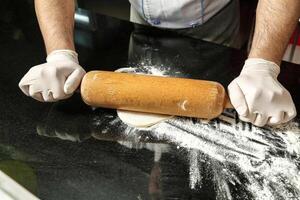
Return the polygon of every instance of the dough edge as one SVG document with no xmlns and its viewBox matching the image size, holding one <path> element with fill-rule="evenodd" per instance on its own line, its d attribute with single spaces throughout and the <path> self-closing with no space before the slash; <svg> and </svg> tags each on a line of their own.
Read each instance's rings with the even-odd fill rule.
<svg viewBox="0 0 300 200">
<path fill-rule="evenodd" d="M 139 128 L 147 128 L 157 124 L 173 117 L 174 116 L 157 114 L 138 112 L 121 110 L 117 110 L 117 114 L 121 121 L 130 126 L 136 127 Z"/>
</svg>

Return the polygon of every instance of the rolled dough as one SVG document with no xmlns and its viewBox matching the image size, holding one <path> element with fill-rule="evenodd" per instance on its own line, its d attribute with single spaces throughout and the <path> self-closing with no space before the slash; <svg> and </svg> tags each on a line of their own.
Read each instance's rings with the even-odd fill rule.
<svg viewBox="0 0 300 200">
<path fill-rule="evenodd" d="M 149 127 L 163 121 L 168 119 L 172 117 L 173 116 L 156 114 L 137 112 L 129 111 L 117 110 L 118 117 L 125 123 L 131 126 L 143 128 L 141 127 Z"/>
<path fill-rule="evenodd" d="M 139 112 L 127 111 L 121 110 L 117 110 L 117 114 L 120 119 L 125 123 L 131 126 L 143 128 L 141 127 L 149 127 L 173 117 L 174 116 L 157 114 Z M 116 71 L 116 72 L 133 73 L 136 71 L 132 68 L 121 68 L 117 70 Z M 155 75 L 157 74 L 153 74 L 151 75 Z"/>
</svg>

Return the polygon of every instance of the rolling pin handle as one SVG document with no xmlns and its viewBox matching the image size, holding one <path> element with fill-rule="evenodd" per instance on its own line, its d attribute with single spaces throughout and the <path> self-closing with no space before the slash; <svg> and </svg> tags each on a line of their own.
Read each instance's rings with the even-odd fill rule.
<svg viewBox="0 0 300 200">
<path fill-rule="evenodd" d="M 227 94 L 225 96 L 225 108 L 227 108 L 234 109 L 233 105 L 231 103 L 229 98 Z"/>
</svg>

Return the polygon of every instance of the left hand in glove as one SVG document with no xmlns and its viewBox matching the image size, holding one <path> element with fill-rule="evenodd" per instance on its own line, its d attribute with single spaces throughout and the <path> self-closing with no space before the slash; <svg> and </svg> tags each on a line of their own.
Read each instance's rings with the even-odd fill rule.
<svg viewBox="0 0 300 200">
<path fill-rule="evenodd" d="M 246 60 L 245 64 L 239 76 L 231 82 L 228 88 L 229 96 L 232 104 L 237 111 L 241 120 L 252 123 L 257 126 L 263 126 L 267 124 L 274 125 L 287 122 L 296 116 L 296 109 L 290 94 L 280 83 L 277 79 L 280 69 L 278 65 L 272 62 L 267 61 L 263 59 L 249 58 L 251 59 Z"/>
</svg>

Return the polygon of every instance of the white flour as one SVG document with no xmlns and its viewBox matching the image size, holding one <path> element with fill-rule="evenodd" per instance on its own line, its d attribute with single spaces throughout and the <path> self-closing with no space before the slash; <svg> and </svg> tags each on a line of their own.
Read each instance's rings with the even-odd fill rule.
<svg viewBox="0 0 300 200">
<path fill-rule="evenodd" d="M 217 194 L 217 199 L 235 199 L 230 189 L 237 186 L 247 192 L 244 198 L 242 191 L 238 199 L 247 199 L 247 198 L 261 200 L 284 199 L 300 199 L 300 127 L 298 122 L 293 122 L 273 128 L 269 127 L 259 128 L 238 120 L 235 111 L 231 110 L 226 110 L 220 117 L 209 122 L 202 120 L 195 121 L 189 118 L 175 118 L 159 124 L 147 129 L 139 129 L 130 127 L 126 127 L 124 134 L 138 141 L 140 131 L 145 130 L 149 131 L 152 137 L 161 140 L 166 140 L 170 143 L 188 149 L 189 153 L 190 187 L 193 189 L 201 188 L 203 171 L 201 173 L 201 165 L 205 163 L 211 168 L 212 176 Z M 144 67 L 142 68 L 151 74 L 166 75 L 167 70 L 161 70 L 156 67 Z"/>
<path fill-rule="evenodd" d="M 150 129 L 139 129 L 128 127 L 125 131 L 126 135 L 134 137 L 138 139 L 139 131 L 144 130 L 149 130 L 154 138 L 161 140 L 166 140 L 176 145 L 190 149 L 190 184 L 191 188 L 201 187 L 201 179 L 202 177 L 200 169 L 201 163 L 208 161 L 207 157 L 209 158 L 210 166 L 213 170 L 214 178 L 219 199 L 232 199 L 228 184 L 236 185 L 239 184 L 252 194 L 254 199 L 264 200 L 277 199 L 298 199 L 300 196 L 300 171 L 298 168 L 299 162 L 300 128 L 299 124 L 295 122 L 291 122 L 287 125 L 282 126 L 275 129 L 262 129 L 240 121 L 236 123 L 234 118 L 224 124 L 217 119 L 209 123 L 199 122 L 195 123 L 190 119 L 184 119 L 178 118 L 168 120 L 168 121 L 155 126 Z M 236 170 L 247 179 L 247 183 L 242 184 Z M 231 169 L 233 164 L 237 169 Z M 252 132 L 248 129 L 251 126 Z M 245 125 L 246 128 L 240 128 Z M 181 129 L 189 130 L 188 132 Z M 295 132 L 289 131 L 294 130 Z"/>
</svg>

